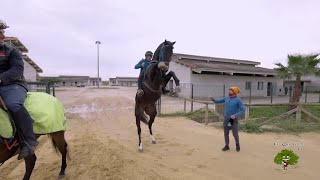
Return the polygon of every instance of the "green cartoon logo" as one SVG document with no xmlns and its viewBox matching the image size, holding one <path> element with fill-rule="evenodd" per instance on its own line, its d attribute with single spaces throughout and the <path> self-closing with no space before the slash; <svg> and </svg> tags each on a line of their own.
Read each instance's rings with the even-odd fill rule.
<svg viewBox="0 0 320 180">
<path fill-rule="evenodd" d="M 297 155 L 291 150 L 284 149 L 275 156 L 274 161 L 275 163 L 280 165 L 281 163 L 282 165 L 282 169 L 283 171 L 287 170 L 287 166 L 290 165 L 294 165 L 298 163 L 299 156 Z"/>
</svg>

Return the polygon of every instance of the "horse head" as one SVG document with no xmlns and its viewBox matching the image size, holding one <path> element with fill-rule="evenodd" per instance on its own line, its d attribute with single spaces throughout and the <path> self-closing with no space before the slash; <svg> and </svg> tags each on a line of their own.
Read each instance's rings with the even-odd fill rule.
<svg viewBox="0 0 320 180">
<path fill-rule="evenodd" d="M 158 54 L 157 53 L 159 63 L 158 66 L 158 68 L 165 72 L 168 71 L 170 61 L 172 60 L 173 51 L 175 42 L 173 42 L 165 40 L 158 48 L 156 51 Z"/>
</svg>

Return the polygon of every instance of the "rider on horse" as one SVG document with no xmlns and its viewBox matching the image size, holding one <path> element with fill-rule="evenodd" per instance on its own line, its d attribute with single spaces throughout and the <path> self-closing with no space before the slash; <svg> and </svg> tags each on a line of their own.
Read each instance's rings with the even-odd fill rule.
<svg viewBox="0 0 320 180">
<path fill-rule="evenodd" d="M 38 143 L 33 131 L 32 120 L 28 112 L 24 106 L 24 102 L 26 98 L 27 92 L 27 85 L 25 79 L 23 75 L 24 71 L 24 63 L 20 52 L 16 49 L 10 45 L 4 43 L 5 35 L 4 36 L 5 29 L 9 27 L 6 23 L 0 20 L 0 95 L 8 108 L 18 130 L 21 134 L 23 139 L 22 140 L 20 152 L 18 159 L 23 159 L 29 156 L 34 154 L 35 148 Z"/>
<path fill-rule="evenodd" d="M 135 65 L 135 69 L 141 69 L 140 72 L 140 74 L 138 80 L 138 87 L 137 94 L 138 96 L 142 96 L 144 93 L 143 89 L 142 88 L 142 83 L 144 76 L 144 74 L 148 67 L 151 63 L 155 63 L 158 61 L 156 60 L 152 60 L 153 54 L 151 51 L 147 51 L 145 54 L 145 59 L 140 60 L 138 64 Z M 162 89 L 163 95 L 171 91 L 169 90 L 168 90 L 164 87 L 162 87 Z"/>
<path fill-rule="evenodd" d="M 135 69 L 139 69 L 140 67 L 141 71 L 140 69 L 140 74 L 138 80 L 138 87 L 137 94 L 138 96 L 142 96 L 144 93 L 144 91 L 142 89 L 142 82 L 144 74 L 144 73 L 148 67 L 151 63 L 151 61 L 153 54 L 151 51 L 147 51 L 145 54 L 145 59 L 142 59 L 139 63 L 135 65 Z"/>
</svg>

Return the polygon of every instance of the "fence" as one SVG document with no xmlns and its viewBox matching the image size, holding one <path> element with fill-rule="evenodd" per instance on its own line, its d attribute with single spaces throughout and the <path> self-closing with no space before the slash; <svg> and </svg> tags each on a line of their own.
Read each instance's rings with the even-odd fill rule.
<svg viewBox="0 0 320 180">
<path fill-rule="evenodd" d="M 212 96 L 216 98 L 221 98 L 227 96 L 229 91 L 229 87 L 236 86 L 240 87 L 241 91 L 239 97 L 246 103 L 250 104 L 285 103 L 289 103 L 292 97 L 293 93 L 293 89 L 291 88 L 285 89 L 276 85 L 268 82 L 266 87 L 263 86 L 263 84 L 247 82 L 248 83 L 239 82 L 241 83 L 236 83 L 214 84 L 199 84 L 181 83 L 181 92 L 179 93 L 179 97 L 194 99 L 202 100 L 206 100 L 208 96 Z M 304 86 L 302 94 L 300 101 L 307 103 L 316 103 L 320 102 L 320 86 Z"/>
<path fill-rule="evenodd" d="M 253 105 L 245 104 L 246 108 L 244 119 L 254 119 L 256 123 L 260 126 L 274 122 L 277 120 L 285 118 L 290 116 L 296 118 L 296 125 L 300 125 L 301 121 L 306 122 L 310 122 L 315 119 L 319 124 L 320 120 L 320 103 L 300 103 L 296 104 L 288 103 L 275 103 L 273 104 L 255 104 Z M 164 96 L 161 100 L 157 102 L 157 109 L 159 114 L 164 113 L 177 113 L 184 112 L 184 113 L 196 111 L 203 111 L 195 118 L 201 118 L 196 121 L 201 123 L 205 123 L 206 125 L 210 122 L 223 121 L 224 108 L 223 105 L 215 104 L 210 101 L 197 100 L 188 98 L 175 98 Z M 197 108 L 193 109 L 193 104 L 197 104 Z M 187 108 L 187 105 L 190 105 L 190 108 Z M 295 108 L 291 109 L 292 105 Z"/>
<path fill-rule="evenodd" d="M 48 82 L 49 83 L 37 82 L 27 82 L 28 90 L 30 92 L 44 92 L 52 95 L 55 96 L 55 88 L 54 83 Z"/>
</svg>

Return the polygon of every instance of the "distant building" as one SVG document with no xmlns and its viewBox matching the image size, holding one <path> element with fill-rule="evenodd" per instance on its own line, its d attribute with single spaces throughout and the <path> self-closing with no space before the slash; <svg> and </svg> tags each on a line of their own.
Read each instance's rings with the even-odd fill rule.
<svg viewBox="0 0 320 180">
<path fill-rule="evenodd" d="M 109 78 L 109 83 L 111 86 L 115 86 L 116 84 L 116 78 Z"/>
<path fill-rule="evenodd" d="M 60 80 L 58 81 L 60 82 L 55 84 L 59 86 L 64 86 L 66 87 L 82 85 L 87 86 L 97 86 L 98 79 L 93 77 L 87 76 L 73 76 L 65 75 L 61 75 L 56 77 L 45 76 L 39 77 L 38 80 L 45 79 L 53 79 Z M 100 85 L 102 85 L 101 82 L 101 78 L 99 78 Z"/>
<path fill-rule="evenodd" d="M 139 77 L 117 77 L 115 78 L 109 78 L 109 82 L 111 86 L 137 86 L 138 78 Z"/>
</svg>

